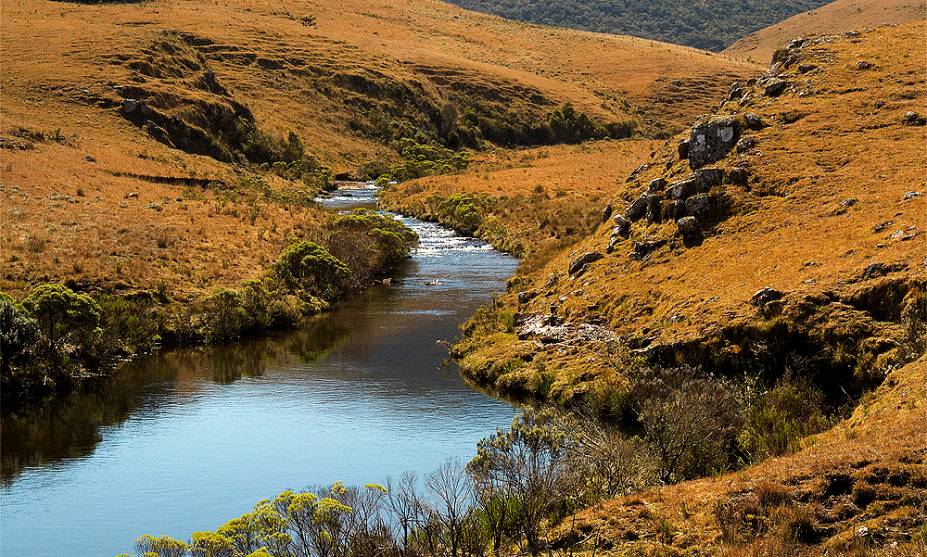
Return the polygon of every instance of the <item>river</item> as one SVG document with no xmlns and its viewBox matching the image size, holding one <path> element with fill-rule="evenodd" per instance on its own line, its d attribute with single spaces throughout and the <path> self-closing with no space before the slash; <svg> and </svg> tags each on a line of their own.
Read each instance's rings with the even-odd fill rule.
<svg viewBox="0 0 927 557">
<path fill-rule="evenodd" d="M 0 554 L 11 557 L 68 556 L 107 557 L 134 550 L 133 539 L 142 532 L 186 539 L 193 530 L 213 529 L 284 489 L 300 489 L 341 480 L 348 484 L 380 482 L 410 470 L 425 476 L 449 458 L 464 462 L 474 455 L 476 441 L 511 421 L 515 409 L 466 386 L 454 365 L 446 363 L 446 345 L 476 308 L 504 289 L 505 280 L 516 271 L 517 260 L 437 225 L 402 217 L 422 237 L 418 248 L 390 284 L 374 287 L 339 304 L 337 311 L 315 318 L 299 330 L 226 346 L 171 351 L 132 362 L 102 392 L 70 396 L 45 409 L 3 420 L 0 498 Z M 375 188 L 368 186 L 341 189 L 321 203 L 333 210 L 375 206 Z"/>
</svg>

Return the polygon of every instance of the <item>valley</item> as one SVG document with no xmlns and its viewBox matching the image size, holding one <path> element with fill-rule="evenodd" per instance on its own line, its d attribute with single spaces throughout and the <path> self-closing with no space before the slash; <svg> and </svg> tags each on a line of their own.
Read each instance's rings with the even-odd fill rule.
<svg viewBox="0 0 927 557">
<path fill-rule="evenodd" d="M 74 2 L 3 0 L 0 140 L 0 360 L 3 414 L 1 555 L 104 555 L 135 550 L 138 555 L 228 557 L 372 555 L 415 557 L 530 555 L 915 556 L 927 548 L 927 392 L 927 332 L 924 5 L 902 0 L 844 0 L 704 9 L 667 2 L 628 32 L 708 48 L 507 20 L 454 5 L 550 24 L 574 25 L 566 11 L 556 21 L 484 2 L 354 0 Z"/>
</svg>

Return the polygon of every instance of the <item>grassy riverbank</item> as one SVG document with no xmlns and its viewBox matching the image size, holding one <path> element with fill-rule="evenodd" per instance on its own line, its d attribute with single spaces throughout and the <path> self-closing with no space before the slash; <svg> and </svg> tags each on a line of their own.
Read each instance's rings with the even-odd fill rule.
<svg viewBox="0 0 927 557">
<path fill-rule="evenodd" d="M 78 388 L 102 379 L 123 360 L 154 349 L 201 343 L 223 343 L 273 330 L 297 326 L 304 318 L 326 310 L 340 299 L 366 287 L 391 271 L 405 259 L 418 241 L 415 233 L 396 220 L 363 210 L 329 216 L 325 224 L 304 239 L 291 244 L 260 276 L 231 287 L 219 287 L 184 300 L 171 299 L 164 292 L 138 292 L 128 297 L 101 290 L 76 291 L 60 282 L 34 286 L 19 301 L 0 292 L 0 327 L 3 331 L 0 359 L 4 411 L 15 409 L 18 405 Z"/>
</svg>

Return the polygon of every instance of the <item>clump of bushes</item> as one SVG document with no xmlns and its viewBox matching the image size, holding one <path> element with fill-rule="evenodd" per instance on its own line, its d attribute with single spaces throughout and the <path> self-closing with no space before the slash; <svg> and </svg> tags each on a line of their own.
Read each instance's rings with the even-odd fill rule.
<svg viewBox="0 0 927 557">
<path fill-rule="evenodd" d="M 391 166 L 388 175 L 384 176 L 387 180 L 405 181 L 431 175 L 446 174 L 461 171 L 468 166 L 469 160 L 465 153 L 453 150 L 436 143 L 420 143 L 414 139 L 404 138 L 398 142 L 397 149 L 403 158 L 403 161 Z"/>
<path fill-rule="evenodd" d="M 178 345 L 205 342 L 224 342 L 269 330 L 292 327 L 308 316 L 325 310 L 351 290 L 368 285 L 373 277 L 392 271 L 416 245 L 417 235 L 398 221 L 366 210 L 335 216 L 319 234 L 320 242 L 301 240 L 288 247 L 263 277 L 246 281 L 237 288 L 221 287 L 183 306 L 155 296 L 120 297 L 76 292 L 62 284 L 47 284 L 36 287 L 19 302 L 0 292 L 0 386 L 5 407 L 58 392 L 67 392 L 88 379 L 102 376 L 121 360 L 163 345 Z"/>
<path fill-rule="evenodd" d="M 481 204 L 478 198 L 472 194 L 466 193 L 455 193 L 443 199 L 439 202 L 435 211 L 435 215 L 438 221 L 466 235 L 474 235 L 482 222 Z"/>
</svg>

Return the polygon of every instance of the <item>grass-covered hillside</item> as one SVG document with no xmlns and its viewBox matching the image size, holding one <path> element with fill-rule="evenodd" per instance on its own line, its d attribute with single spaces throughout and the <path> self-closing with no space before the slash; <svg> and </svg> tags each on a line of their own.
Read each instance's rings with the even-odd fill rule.
<svg viewBox="0 0 927 557">
<path fill-rule="evenodd" d="M 707 50 L 720 51 L 741 37 L 796 14 L 826 4 L 828 0 L 792 0 L 773 2 L 758 0 L 712 0 L 697 2 L 689 2 L 682 0 L 593 0 L 449 0 L 454 4 L 471 9 L 495 14 L 515 20 L 617 34 L 626 34 L 680 44 Z"/>
</svg>

